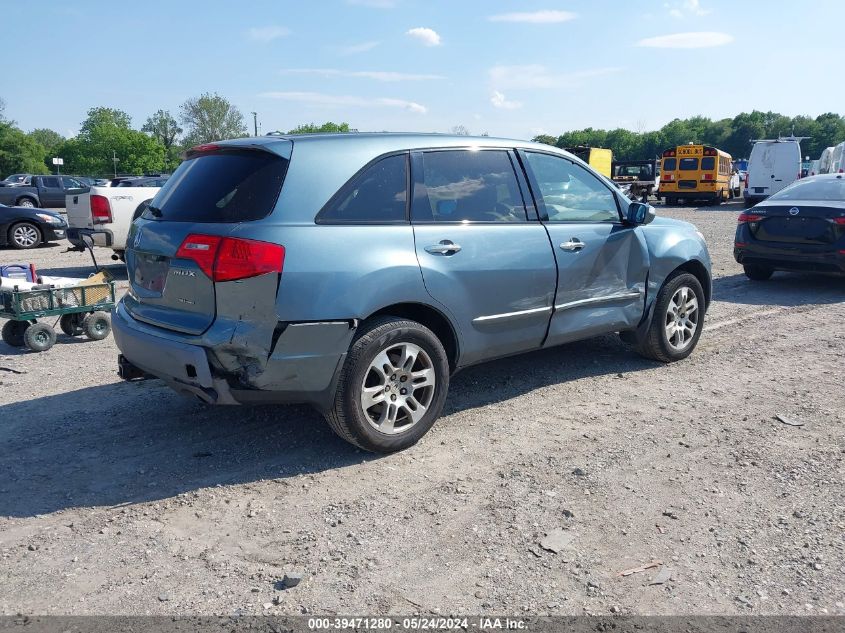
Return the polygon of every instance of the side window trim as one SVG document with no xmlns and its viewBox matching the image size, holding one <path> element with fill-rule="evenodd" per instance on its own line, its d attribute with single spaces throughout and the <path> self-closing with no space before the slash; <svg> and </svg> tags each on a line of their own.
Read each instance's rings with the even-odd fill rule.
<svg viewBox="0 0 845 633">
<path fill-rule="evenodd" d="M 540 218 L 541 222 L 549 222 L 548 214 L 537 179 L 527 159 L 527 154 L 531 153 L 545 155 L 566 161 L 573 165 L 585 170 L 589 174 L 606 189 L 614 201 L 617 213 L 617 219 L 613 221 L 615 225 L 624 223 L 619 197 L 603 178 L 597 177 L 582 165 L 564 156 L 554 153 L 531 149 L 532 150 L 518 149 L 518 153 L 530 185 Z M 605 222 L 591 222 L 580 220 L 559 220 L 554 224 L 564 224 L 568 223 L 579 224 L 590 223 L 601 224 Z"/>
<path fill-rule="evenodd" d="M 314 223 L 320 225 L 368 225 L 372 226 L 383 225 L 397 225 L 408 224 L 410 220 L 411 170 L 411 163 L 408 150 L 400 150 L 385 153 L 376 157 L 364 165 L 343 184 L 317 213 L 314 219 Z M 353 186 L 366 171 L 381 161 L 396 156 L 405 156 L 405 201 L 404 220 L 382 221 L 327 219 L 320 218 L 324 213 L 328 213 L 334 206 L 348 196 Z"/>
<path fill-rule="evenodd" d="M 480 225 L 497 224 L 519 224 L 534 221 L 528 211 L 529 204 L 526 194 L 525 186 L 521 178 L 521 169 L 518 162 L 514 160 L 514 148 L 493 146 L 487 147 L 455 146 L 457 147 L 430 147 L 411 150 L 410 165 L 412 184 L 410 199 L 411 203 L 410 211 L 411 224 L 434 224 L 438 225 L 461 224 L 468 224 L 463 221 L 440 221 L 433 219 L 414 219 L 414 209 L 429 203 L 424 178 L 424 154 L 439 152 L 475 151 L 497 151 L 507 155 L 521 198 L 525 217 L 523 222 L 470 221 L 467 223 Z"/>
</svg>

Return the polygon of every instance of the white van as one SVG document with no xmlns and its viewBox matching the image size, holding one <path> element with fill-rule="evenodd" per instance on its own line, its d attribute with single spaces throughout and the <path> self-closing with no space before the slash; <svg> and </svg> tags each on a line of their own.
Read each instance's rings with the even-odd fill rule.
<svg viewBox="0 0 845 633">
<path fill-rule="evenodd" d="M 819 162 L 818 174 L 825 174 L 830 173 L 831 170 L 832 158 L 835 147 L 827 147 L 822 153 Z"/>
<path fill-rule="evenodd" d="M 755 141 L 750 155 L 745 192 L 745 202 L 749 205 L 755 204 L 781 190 L 798 179 L 801 173 L 802 159 L 800 147 L 800 139 L 793 137 L 787 137 L 774 140 L 761 140 Z"/>
<path fill-rule="evenodd" d="M 845 173 L 845 142 L 835 145 L 831 157 L 831 162 L 830 173 Z"/>
</svg>

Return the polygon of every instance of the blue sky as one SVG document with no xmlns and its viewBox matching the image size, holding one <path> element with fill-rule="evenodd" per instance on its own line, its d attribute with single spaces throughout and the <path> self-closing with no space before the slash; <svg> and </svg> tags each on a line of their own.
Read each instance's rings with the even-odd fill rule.
<svg viewBox="0 0 845 633">
<path fill-rule="evenodd" d="M 159 107 L 175 113 L 186 98 L 214 90 L 237 104 L 252 125 L 251 111 L 258 111 L 262 131 L 291 128 L 304 122 L 343 121 L 360 130 L 447 131 L 460 124 L 472 132 L 521 138 L 585 127 L 656 129 L 672 119 L 701 114 L 715 119 L 754 109 L 777 111 L 788 115 L 845 112 L 845 87 L 836 70 L 842 57 L 841 26 L 845 21 L 844 0 L 787 1 L 675 0 L 510 1 L 500 0 L 264 0 L 235 3 L 221 0 L 146 0 L 142 3 L 93 0 L 43 1 L 36 10 L 29 3 L 4 1 L 4 70 L 0 93 L 7 105 L 6 115 L 26 130 L 46 126 L 66 135 L 75 133 L 90 106 L 109 106 L 127 110 L 137 128 Z M 17 22 L 38 28 L 9 28 Z"/>
</svg>

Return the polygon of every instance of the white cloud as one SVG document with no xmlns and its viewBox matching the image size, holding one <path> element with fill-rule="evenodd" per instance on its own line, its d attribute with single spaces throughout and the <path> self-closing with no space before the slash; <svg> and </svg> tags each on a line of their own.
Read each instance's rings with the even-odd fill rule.
<svg viewBox="0 0 845 633">
<path fill-rule="evenodd" d="M 503 93 L 494 90 L 490 98 L 491 104 L 496 108 L 508 110 L 513 110 L 521 108 L 524 105 L 518 101 L 508 101 Z"/>
<path fill-rule="evenodd" d="M 711 10 L 702 7 L 699 0 L 682 0 L 669 3 L 665 3 L 664 6 L 669 12 L 670 16 L 681 19 L 688 16 L 693 17 L 700 17 L 710 14 Z"/>
<path fill-rule="evenodd" d="M 417 40 L 426 46 L 433 47 L 441 44 L 441 37 L 437 32 L 429 28 L 423 27 L 417 27 L 411 29 L 406 32 L 407 35 Z"/>
<path fill-rule="evenodd" d="M 379 46 L 380 42 L 378 41 L 369 41 L 344 47 L 340 49 L 341 54 L 347 56 L 361 53 L 369 51 Z"/>
<path fill-rule="evenodd" d="M 638 42 L 637 46 L 641 47 L 660 48 L 685 49 L 708 48 L 721 46 L 729 44 L 734 41 L 734 37 L 726 33 L 718 32 L 686 32 L 666 35 L 643 39 Z"/>
<path fill-rule="evenodd" d="M 267 26 L 261 27 L 256 27 L 249 29 L 248 34 L 249 38 L 256 41 L 267 42 L 289 35 L 290 31 L 288 28 L 280 26 L 271 25 Z"/>
<path fill-rule="evenodd" d="M 562 88 L 571 87 L 580 83 L 587 79 L 619 72 L 622 69 L 615 67 L 609 67 L 589 69 L 567 73 L 555 73 L 543 65 L 534 64 L 530 65 L 502 65 L 493 67 L 489 71 L 491 83 L 496 90 L 522 90 L 529 89 Z"/>
<path fill-rule="evenodd" d="M 262 93 L 259 97 L 304 103 L 312 105 L 333 107 L 337 106 L 348 107 L 386 107 L 401 108 L 413 113 L 424 114 L 428 111 L 426 107 L 416 102 L 392 98 L 366 98 L 349 95 L 334 95 L 312 92 L 293 92 L 278 91 Z"/>
<path fill-rule="evenodd" d="M 281 74 L 297 74 L 314 75 L 326 77 L 345 77 L 369 79 L 385 82 L 416 81 L 435 80 L 443 79 L 443 76 L 431 74 L 422 74 L 404 73 L 389 71 L 347 71 L 336 69 L 300 68 L 298 69 L 283 69 Z"/>
<path fill-rule="evenodd" d="M 346 0 L 347 4 L 380 9 L 394 9 L 397 4 L 397 0 Z"/>
<path fill-rule="evenodd" d="M 542 10 L 531 12 L 515 12 L 493 15 L 488 17 L 488 21 L 499 22 L 513 22 L 539 24 L 559 23 L 569 21 L 574 19 L 578 16 L 570 11 L 550 10 Z"/>
</svg>

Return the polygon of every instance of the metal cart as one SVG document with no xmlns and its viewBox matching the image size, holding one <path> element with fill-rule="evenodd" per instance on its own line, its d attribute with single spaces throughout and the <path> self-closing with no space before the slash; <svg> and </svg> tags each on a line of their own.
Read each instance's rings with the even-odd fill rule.
<svg viewBox="0 0 845 633">
<path fill-rule="evenodd" d="M 48 287 L 29 290 L 18 290 L 16 286 L 10 289 L 0 288 L 0 317 L 8 319 L 2 329 L 2 340 L 13 347 L 26 347 L 34 351 L 41 352 L 50 349 L 56 341 L 56 324 L 69 336 L 78 336 L 83 334 L 92 340 L 101 340 L 107 337 L 112 329 L 108 312 L 115 306 L 115 283 L 104 273 L 104 283 L 90 283 L 62 288 Z M 51 324 L 37 320 L 50 317 L 59 317 Z"/>
</svg>

